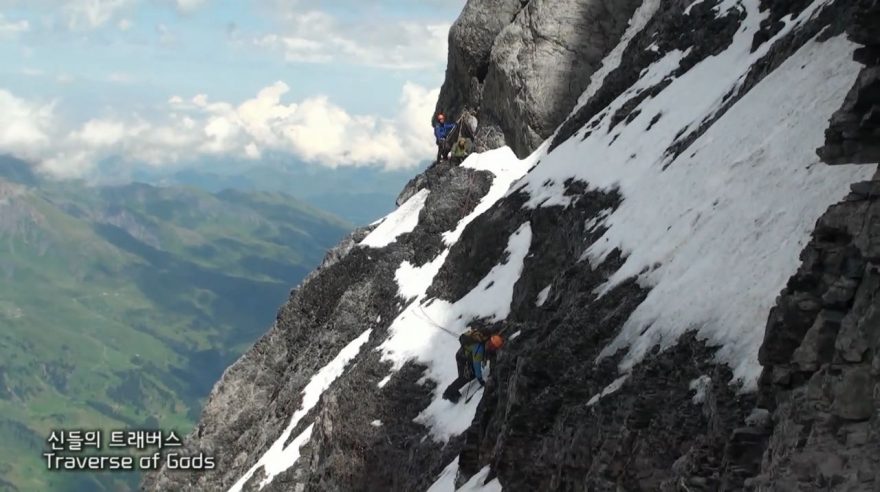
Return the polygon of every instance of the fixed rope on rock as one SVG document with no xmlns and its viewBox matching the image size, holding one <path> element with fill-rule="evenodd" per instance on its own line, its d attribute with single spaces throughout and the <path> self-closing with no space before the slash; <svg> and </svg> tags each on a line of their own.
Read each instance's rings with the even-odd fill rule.
<svg viewBox="0 0 880 492">
<path fill-rule="evenodd" d="M 417 309 L 419 310 L 413 312 L 418 317 L 432 326 L 438 329 L 455 338 L 459 338 L 459 334 L 457 334 L 437 323 L 433 321 L 430 317 L 424 310 L 420 304 Z M 421 316 L 418 311 L 422 312 Z"/>
</svg>

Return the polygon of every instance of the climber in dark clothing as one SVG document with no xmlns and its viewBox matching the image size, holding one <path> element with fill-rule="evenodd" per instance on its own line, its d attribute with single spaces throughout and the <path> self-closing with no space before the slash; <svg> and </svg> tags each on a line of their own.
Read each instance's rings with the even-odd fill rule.
<svg viewBox="0 0 880 492">
<path fill-rule="evenodd" d="M 460 389 L 475 378 L 481 386 L 485 385 L 482 373 L 482 368 L 485 363 L 494 359 L 504 342 L 502 337 L 496 334 L 484 339 L 476 330 L 470 330 L 460 337 L 461 346 L 455 355 L 458 374 L 458 378 L 449 385 L 443 394 L 443 398 L 457 404 L 461 396 Z"/>
<path fill-rule="evenodd" d="M 453 123 L 446 122 L 445 114 L 441 112 L 437 116 L 437 122 L 434 126 L 434 133 L 438 149 L 437 163 L 445 159 L 451 148 L 447 141 L 449 136 L 455 129 L 456 125 Z"/>
</svg>

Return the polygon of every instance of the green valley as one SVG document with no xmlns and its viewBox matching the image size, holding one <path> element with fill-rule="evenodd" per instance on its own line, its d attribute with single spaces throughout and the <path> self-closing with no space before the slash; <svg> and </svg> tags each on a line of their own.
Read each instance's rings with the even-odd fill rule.
<svg viewBox="0 0 880 492">
<path fill-rule="evenodd" d="M 115 187 L 92 187 L 73 181 L 51 182 L 34 176 L 22 162 L 0 157 L 0 440 L 0 490 L 134 490 L 140 477 L 135 474 L 47 473 L 40 456 L 51 429 L 116 429 L 161 427 L 188 433 L 209 390 L 225 368 L 266 331 L 290 290 L 321 261 L 323 254 L 351 228 L 350 224 L 279 193 L 232 191 L 210 193 L 189 188 L 133 184 Z"/>
</svg>

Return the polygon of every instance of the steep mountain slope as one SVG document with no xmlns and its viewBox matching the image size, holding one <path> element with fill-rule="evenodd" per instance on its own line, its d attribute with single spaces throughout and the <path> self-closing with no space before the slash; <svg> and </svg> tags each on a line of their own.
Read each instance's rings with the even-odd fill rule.
<svg viewBox="0 0 880 492">
<path fill-rule="evenodd" d="M 0 164 L 0 389 L 0 475 L 9 490 L 129 490 L 135 488 L 139 477 L 122 475 L 46 474 L 40 452 L 51 429 L 164 427 L 189 430 L 213 381 L 255 340 L 290 287 L 319 262 L 324 250 L 341 238 L 347 227 L 339 220 L 297 204 L 285 195 L 227 193 L 216 196 L 184 189 L 163 189 L 140 185 L 111 188 L 91 188 L 68 182 L 41 182 L 24 163 L 5 158 Z"/>
<path fill-rule="evenodd" d="M 147 477 L 147 490 L 643 490 L 874 490 L 878 485 L 878 335 L 876 166 L 823 165 L 814 149 L 838 162 L 875 163 L 878 42 L 865 29 L 878 14 L 878 1 L 643 0 L 612 41 L 598 71 L 569 70 L 571 85 L 585 88 L 555 132 L 523 160 L 507 147 L 471 156 L 458 168 L 442 164 L 413 179 L 398 198 L 399 208 L 380 223 L 355 233 L 329 253 L 323 265 L 294 291 L 271 330 L 217 384 L 188 443 L 189 452 L 215 454 L 221 466 L 211 472 L 161 472 Z M 493 54 L 511 49 L 504 25 L 564 22 L 535 2 L 470 2 L 451 33 L 450 65 L 440 107 L 516 100 L 521 88 L 477 84 Z M 439 397 L 454 376 L 455 335 L 474 319 L 496 324 L 510 339 L 483 389 L 468 387 L 472 400 L 454 405 Z M 528 133 L 531 122 L 515 117 L 501 132 L 512 146 L 532 147 L 509 136 Z M 540 29 L 524 32 L 516 42 L 527 42 Z"/>
</svg>

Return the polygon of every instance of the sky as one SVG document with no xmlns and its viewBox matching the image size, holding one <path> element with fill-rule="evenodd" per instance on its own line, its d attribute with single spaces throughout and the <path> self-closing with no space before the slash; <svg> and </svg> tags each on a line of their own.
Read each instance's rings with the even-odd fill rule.
<svg viewBox="0 0 880 492">
<path fill-rule="evenodd" d="M 464 0 L 43 0 L 0 0 L 0 151 L 37 163 L 40 169 L 57 177 L 82 177 L 99 171 L 98 163 L 109 158 L 150 167 L 179 166 L 206 157 L 258 161 L 268 153 L 290 154 L 300 160 L 328 166 L 374 166 L 378 169 L 401 169 L 416 166 L 434 152 L 429 121 L 445 71 L 448 29 L 464 5 Z"/>
</svg>

